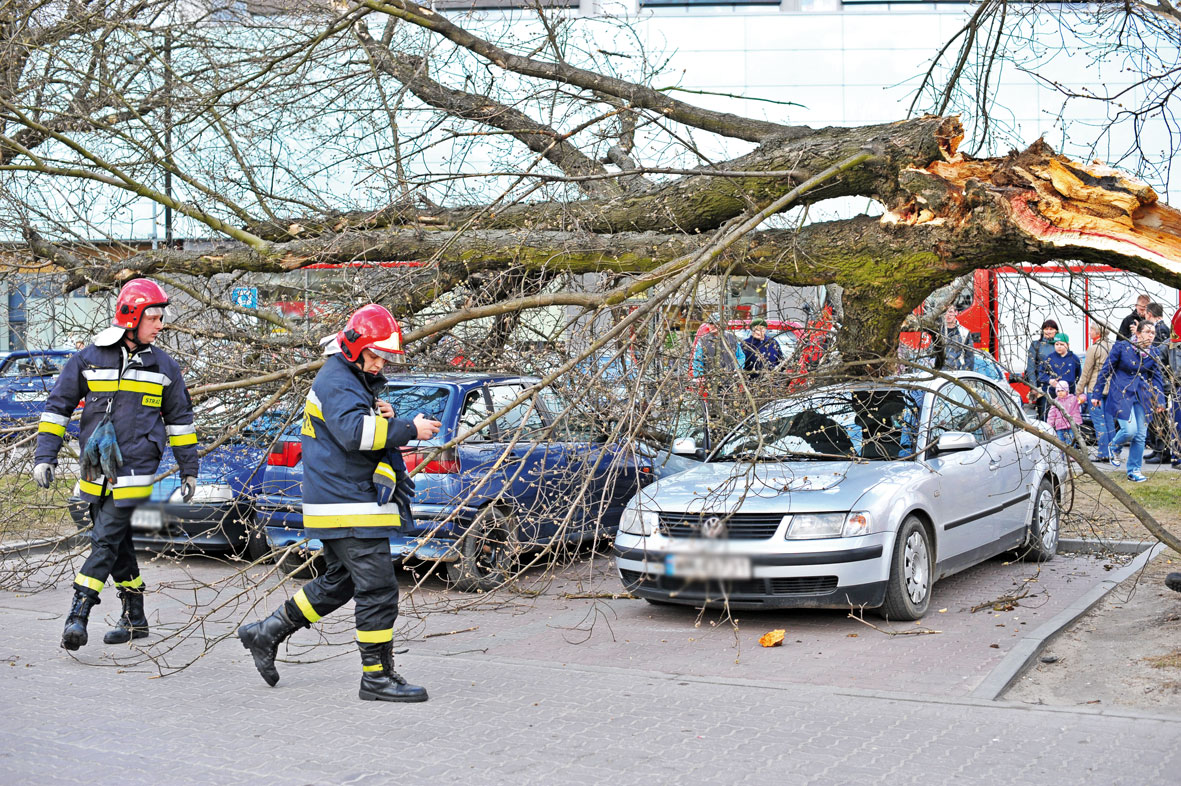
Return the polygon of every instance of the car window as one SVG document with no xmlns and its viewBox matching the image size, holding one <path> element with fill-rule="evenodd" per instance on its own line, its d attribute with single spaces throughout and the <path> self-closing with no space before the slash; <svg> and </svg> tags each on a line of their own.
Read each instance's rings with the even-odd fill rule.
<svg viewBox="0 0 1181 786">
<path fill-rule="evenodd" d="M 391 384 L 383 392 L 382 397 L 392 405 L 396 417 L 404 419 L 412 419 L 419 413 L 423 413 L 429 418 L 440 421 L 444 420 L 451 392 L 449 388 L 435 385 L 415 385 Z"/>
<path fill-rule="evenodd" d="M 53 355 L 51 356 L 30 356 L 14 358 L 9 358 L 0 369 L 0 377 L 9 378 L 51 376 L 59 374 L 69 357 Z"/>
<path fill-rule="evenodd" d="M 535 399 L 526 399 L 498 418 L 497 425 L 501 441 L 509 441 L 532 434 L 544 429 L 545 425 Z M 493 411 L 499 411 L 520 396 L 524 388 L 520 385 L 498 385 L 489 387 Z"/>
<path fill-rule="evenodd" d="M 890 460 L 907 457 L 913 453 L 914 427 L 917 422 L 917 401 L 907 391 L 892 389 L 853 390 L 818 393 L 805 398 L 777 402 L 761 410 L 757 418 L 746 421 L 732 432 L 717 450 L 716 458 L 720 460 L 768 460 L 815 457 L 845 456 L 876 460 Z"/>
<path fill-rule="evenodd" d="M 970 394 L 957 384 L 946 384 L 934 394 L 931 420 L 930 439 L 933 443 L 945 432 L 964 432 L 972 434 L 980 442 L 985 441 L 984 425 L 989 417 L 987 413 L 977 408 Z"/>
<path fill-rule="evenodd" d="M 1013 405 L 1011 399 L 994 386 L 979 380 L 969 380 L 969 384 L 983 400 L 999 411 L 1013 415 Z M 983 429 L 985 439 L 990 440 L 1011 433 L 1015 427 L 1001 416 L 989 416 L 984 424 Z"/>
<path fill-rule="evenodd" d="M 491 422 L 476 432 L 476 427 L 490 416 L 492 412 L 487 405 L 483 389 L 467 393 L 460 415 L 459 437 L 468 441 L 491 441 L 493 437 L 493 431 Z"/>
</svg>

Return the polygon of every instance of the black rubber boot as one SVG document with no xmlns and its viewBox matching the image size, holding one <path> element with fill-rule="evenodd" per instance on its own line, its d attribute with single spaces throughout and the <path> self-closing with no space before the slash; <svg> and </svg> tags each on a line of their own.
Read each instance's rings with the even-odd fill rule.
<svg viewBox="0 0 1181 786">
<path fill-rule="evenodd" d="M 72 651 L 76 650 L 88 643 L 87 625 L 91 608 L 100 603 L 99 599 L 85 593 L 76 589 L 71 608 L 65 624 L 60 647 Z"/>
<path fill-rule="evenodd" d="M 1174 591 L 1181 592 L 1181 573 L 1176 572 L 1167 574 L 1164 582 L 1166 587 Z"/>
<path fill-rule="evenodd" d="M 122 613 L 114 628 L 106 633 L 103 640 L 105 644 L 122 644 L 134 639 L 146 638 L 149 634 L 149 628 L 144 609 L 144 594 L 142 590 L 136 590 L 121 588 L 118 591 L 122 606 Z"/>
<path fill-rule="evenodd" d="M 423 702 L 428 700 L 427 692 L 424 687 L 408 684 L 393 668 L 393 647 L 391 642 L 379 644 L 360 644 L 363 668 L 359 698 L 366 701 L 411 702 Z"/>
<path fill-rule="evenodd" d="M 295 620 L 285 604 L 264 620 L 240 627 L 237 634 L 244 647 L 251 652 L 256 668 L 269 686 L 275 686 L 279 680 L 279 675 L 275 667 L 275 660 L 279 644 L 299 628 L 309 626 L 301 614 Z"/>
</svg>

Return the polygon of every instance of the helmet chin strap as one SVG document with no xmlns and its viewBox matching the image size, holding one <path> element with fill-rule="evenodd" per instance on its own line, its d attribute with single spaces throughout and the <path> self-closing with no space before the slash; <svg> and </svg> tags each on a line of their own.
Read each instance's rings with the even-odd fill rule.
<svg viewBox="0 0 1181 786">
<path fill-rule="evenodd" d="M 135 328 L 127 329 L 124 337 L 131 342 L 133 346 L 133 353 L 139 353 L 150 347 L 150 344 L 140 343 L 138 336 L 139 327 L 138 324 Z"/>
</svg>

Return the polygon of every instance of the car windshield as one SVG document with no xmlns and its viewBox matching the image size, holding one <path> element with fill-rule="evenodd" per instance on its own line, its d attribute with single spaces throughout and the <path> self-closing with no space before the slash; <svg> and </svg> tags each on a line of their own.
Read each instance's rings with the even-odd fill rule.
<svg viewBox="0 0 1181 786">
<path fill-rule="evenodd" d="M 0 369 L 0 377 L 9 378 L 48 376 L 58 374 L 69 358 L 65 356 L 51 355 L 36 355 L 8 358 Z"/>
<path fill-rule="evenodd" d="M 419 413 L 424 413 L 428 418 L 443 421 L 450 395 L 450 389 L 442 386 L 426 384 L 418 385 L 392 384 L 385 389 L 382 397 L 392 405 L 396 418 L 412 419 Z"/>
<path fill-rule="evenodd" d="M 919 393 L 899 389 L 871 389 L 822 392 L 803 398 L 776 402 L 763 408 L 756 418 L 751 418 L 736 428 L 723 442 L 713 459 L 727 461 L 844 458 L 856 458 L 870 460 L 892 460 L 912 456 L 918 420 Z"/>
</svg>

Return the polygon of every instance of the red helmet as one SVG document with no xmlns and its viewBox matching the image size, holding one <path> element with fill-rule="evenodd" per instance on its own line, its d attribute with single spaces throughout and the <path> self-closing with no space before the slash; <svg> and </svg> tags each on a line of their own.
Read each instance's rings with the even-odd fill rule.
<svg viewBox="0 0 1181 786">
<path fill-rule="evenodd" d="M 123 286 L 119 294 L 116 305 L 116 311 L 112 324 L 129 330 L 137 328 L 144 313 L 148 308 L 168 306 L 169 301 L 168 297 L 159 285 L 148 279 L 141 278 L 132 280 Z"/>
<path fill-rule="evenodd" d="M 350 317 L 345 329 L 338 334 L 338 340 L 343 356 L 351 362 L 356 362 L 364 349 L 368 349 L 389 362 L 402 362 L 404 358 L 402 343 L 402 331 L 400 325 L 387 309 L 377 304 L 369 304 L 359 309 Z"/>
</svg>

